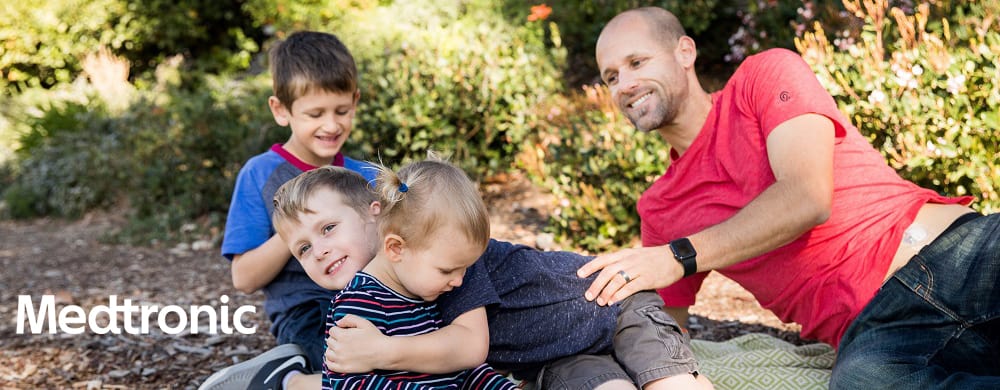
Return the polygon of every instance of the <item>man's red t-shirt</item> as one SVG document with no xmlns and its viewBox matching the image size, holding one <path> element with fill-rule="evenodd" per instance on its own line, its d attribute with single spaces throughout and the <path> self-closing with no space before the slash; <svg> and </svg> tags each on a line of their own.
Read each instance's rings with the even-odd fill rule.
<svg viewBox="0 0 1000 390">
<path fill-rule="evenodd" d="M 903 180 L 844 116 L 800 56 L 788 50 L 774 49 L 747 58 L 722 90 L 712 94 L 712 108 L 703 129 L 682 157 L 671 151 L 672 162 L 665 174 L 644 192 L 637 205 L 641 220 L 643 246 L 659 246 L 727 220 L 776 181 L 766 152 L 766 140 L 772 129 L 787 120 L 811 112 L 829 117 L 835 125 L 833 209 L 828 220 L 787 245 L 719 271 L 751 292 L 762 306 L 773 311 L 781 320 L 802 324 L 802 337 L 816 339 L 836 346 L 849 325 L 879 288 L 907 226 L 912 223 L 920 207 L 927 202 L 969 204 L 971 197 L 947 198 Z M 695 303 L 695 296 L 708 273 L 699 273 L 659 291 L 668 306 L 689 306 Z"/>
</svg>

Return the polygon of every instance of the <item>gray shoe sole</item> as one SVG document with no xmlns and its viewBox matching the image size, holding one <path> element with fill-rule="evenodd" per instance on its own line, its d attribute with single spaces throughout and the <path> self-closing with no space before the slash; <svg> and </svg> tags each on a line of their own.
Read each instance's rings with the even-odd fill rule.
<svg viewBox="0 0 1000 390">
<path fill-rule="evenodd" d="M 250 360 L 227 367 L 211 375 L 199 386 L 198 390 L 243 390 L 248 388 L 251 384 L 251 382 L 260 369 L 268 363 L 277 359 L 283 359 L 298 355 L 305 355 L 305 352 L 298 345 L 292 344 L 283 344 L 271 349 L 264 353 Z"/>
</svg>

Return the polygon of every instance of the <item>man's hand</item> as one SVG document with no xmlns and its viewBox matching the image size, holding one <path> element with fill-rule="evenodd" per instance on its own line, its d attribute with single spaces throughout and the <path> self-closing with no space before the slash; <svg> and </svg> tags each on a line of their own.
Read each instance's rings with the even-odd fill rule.
<svg viewBox="0 0 1000 390">
<path fill-rule="evenodd" d="M 587 277 L 596 272 L 601 271 L 584 295 L 587 300 L 594 300 L 601 305 L 606 305 L 618 302 L 639 291 L 661 288 L 671 285 L 683 276 L 683 270 L 677 262 L 673 261 L 669 249 L 662 247 L 630 248 L 602 255 L 597 257 L 580 268 L 577 273 L 579 277 Z"/>
<path fill-rule="evenodd" d="M 349 314 L 337 322 L 337 326 L 330 329 L 327 339 L 327 349 L 325 353 L 325 362 L 329 370 L 340 373 L 366 373 L 386 366 L 385 359 L 391 352 L 386 348 L 389 337 L 381 333 L 371 322 L 358 316 Z"/>
</svg>

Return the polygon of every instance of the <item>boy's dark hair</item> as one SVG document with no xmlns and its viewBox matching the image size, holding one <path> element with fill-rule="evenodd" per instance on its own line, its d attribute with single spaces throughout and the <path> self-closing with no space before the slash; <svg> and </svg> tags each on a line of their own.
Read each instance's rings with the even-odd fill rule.
<svg viewBox="0 0 1000 390">
<path fill-rule="evenodd" d="M 269 52 L 270 67 L 273 92 L 282 105 L 289 109 L 296 99 L 317 89 L 329 92 L 342 93 L 353 93 L 358 89 L 357 69 L 354 59 L 347 47 L 333 34 L 310 31 L 300 31 L 292 34 L 275 44 Z"/>
</svg>

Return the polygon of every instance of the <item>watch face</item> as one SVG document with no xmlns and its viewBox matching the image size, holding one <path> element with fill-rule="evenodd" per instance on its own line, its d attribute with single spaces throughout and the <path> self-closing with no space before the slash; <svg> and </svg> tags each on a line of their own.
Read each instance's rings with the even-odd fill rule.
<svg viewBox="0 0 1000 390">
<path fill-rule="evenodd" d="M 670 244 L 671 248 L 674 252 L 675 256 L 682 259 L 690 258 L 696 256 L 696 252 L 692 245 L 688 239 L 684 238 L 673 241 Z"/>
</svg>

